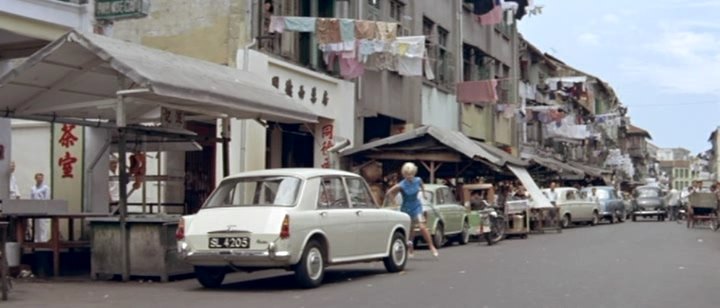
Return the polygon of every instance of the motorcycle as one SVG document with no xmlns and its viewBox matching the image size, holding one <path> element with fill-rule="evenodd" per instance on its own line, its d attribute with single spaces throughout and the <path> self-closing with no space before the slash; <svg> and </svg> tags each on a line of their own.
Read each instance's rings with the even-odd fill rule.
<svg viewBox="0 0 720 308">
<path fill-rule="evenodd" d="M 504 215 L 499 211 L 493 207 L 487 206 L 482 209 L 478 210 L 479 220 L 478 234 L 483 236 L 489 246 L 497 243 L 503 239 L 505 235 L 505 231 L 506 221 Z"/>
</svg>

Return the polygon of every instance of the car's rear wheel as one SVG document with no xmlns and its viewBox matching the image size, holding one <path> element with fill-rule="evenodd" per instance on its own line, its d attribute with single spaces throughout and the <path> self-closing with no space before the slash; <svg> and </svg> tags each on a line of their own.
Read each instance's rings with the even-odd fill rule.
<svg viewBox="0 0 720 308">
<path fill-rule="evenodd" d="M 633 214 L 631 214 L 631 220 L 634 222 L 638 221 L 637 220 L 637 216 Z"/>
<path fill-rule="evenodd" d="M 466 219 L 463 223 L 463 228 L 461 233 L 458 237 L 458 243 L 461 245 L 466 245 L 470 240 L 470 227 L 469 223 Z"/>
<path fill-rule="evenodd" d="M 598 212 L 594 211 L 593 214 L 592 219 L 590 223 L 591 226 L 594 226 L 598 224 L 599 220 L 599 216 Z"/>
<path fill-rule="evenodd" d="M 324 277 L 325 267 L 324 254 L 322 245 L 316 241 L 309 241 L 304 251 L 300 261 L 295 267 L 295 276 L 299 285 L 304 288 L 313 288 L 317 287 L 321 284 Z"/>
<path fill-rule="evenodd" d="M 618 212 L 616 213 L 617 221 L 620 223 L 624 222 L 625 214 L 621 212 Z"/>
<path fill-rule="evenodd" d="M 565 214 L 563 217 L 561 224 L 562 228 L 569 228 L 572 222 L 571 223 L 571 219 L 570 214 Z"/>
<path fill-rule="evenodd" d="M 227 272 L 226 268 L 222 267 L 195 266 L 194 269 L 195 274 L 198 281 L 203 287 L 208 288 L 216 288 L 221 286 Z"/>
<path fill-rule="evenodd" d="M 438 223 L 437 227 L 435 228 L 435 232 L 432 237 L 433 243 L 436 248 L 440 248 L 440 247 L 444 246 L 445 242 L 444 227 L 442 223 Z"/>
<path fill-rule="evenodd" d="M 387 271 L 392 273 L 399 272 L 403 270 L 406 264 L 407 260 L 407 248 L 405 238 L 400 232 L 396 232 L 393 236 L 388 256 L 383 259 L 384 265 Z"/>
</svg>

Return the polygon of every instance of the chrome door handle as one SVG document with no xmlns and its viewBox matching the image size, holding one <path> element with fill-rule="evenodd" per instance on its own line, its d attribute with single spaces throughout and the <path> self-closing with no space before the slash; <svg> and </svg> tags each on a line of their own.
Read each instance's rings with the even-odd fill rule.
<svg viewBox="0 0 720 308">
<path fill-rule="evenodd" d="M 356 210 L 356 215 L 359 216 L 362 212 L 362 210 L 358 210 L 357 212 Z"/>
<path fill-rule="evenodd" d="M 327 216 L 329 214 L 326 212 L 320 212 L 319 215 L 323 217 Z"/>
</svg>

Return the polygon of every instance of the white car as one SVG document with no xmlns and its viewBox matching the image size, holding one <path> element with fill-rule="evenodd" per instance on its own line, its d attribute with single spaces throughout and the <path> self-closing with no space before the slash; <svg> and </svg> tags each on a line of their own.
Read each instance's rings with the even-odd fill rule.
<svg viewBox="0 0 720 308">
<path fill-rule="evenodd" d="M 550 201 L 555 200 L 557 206 L 560 210 L 561 223 L 563 228 L 568 228 L 574 223 L 588 223 L 593 226 L 598 224 L 600 218 L 599 213 L 598 205 L 596 202 L 588 201 L 586 194 L 575 188 L 569 187 L 557 187 L 554 193 L 550 191 L 550 189 L 543 189 L 542 192 L 547 196 Z M 553 193 L 556 198 L 552 198 Z"/>
<path fill-rule="evenodd" d="M 220 286 L 226 274 L 232 270 L 253 270 L 278 268 L 292 270 L 301 286 L 310 288 L 321 285 L 326 266 L 357 262 L 382 261 L 389 272 L 403 271 L 407 260 L 407 236 L 410 225 L 410 217 L 403 213 L 378 207 L 371 194 L 367 183 L 358 175 L 346 172 L 326 169 L 275 169 L 243 173 L 224 179 L 211 195 L 197 214 L 184 216 L 181 221 L 176 234 L 180 256 L 186 262 L 194 266 L 196 277 L 203 286 L 209 288 Z"/>
</svg>

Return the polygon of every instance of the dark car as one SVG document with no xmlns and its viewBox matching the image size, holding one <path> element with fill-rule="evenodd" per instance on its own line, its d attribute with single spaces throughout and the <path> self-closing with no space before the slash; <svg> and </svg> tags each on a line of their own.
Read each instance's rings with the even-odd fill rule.
<svg viewBox="0 0 720 308">
<path fill-rule="evenodd" d="M 637 217 L 641 217 L 645 218 L 650 217 L 657 217 L 658 221 L 664 221 L 665 217 L 667 217 L 667 211 L 664 198 L 664 194 L 660 188 L 655 186 L 639 186 L 633 192 L 633 211 L 631 215 L 633 221 L 637 221 Z"/>
</svg>

